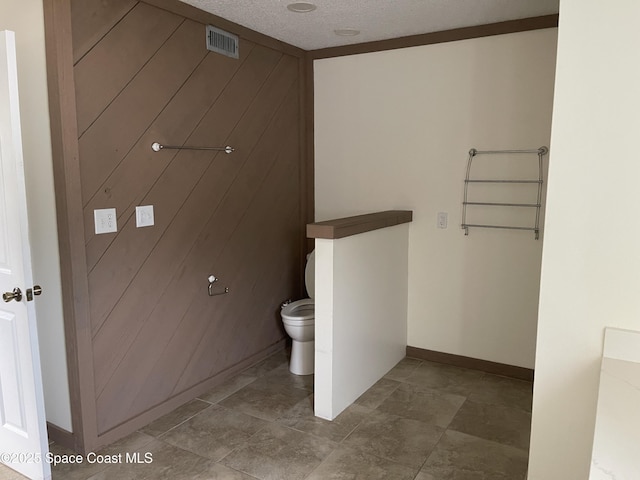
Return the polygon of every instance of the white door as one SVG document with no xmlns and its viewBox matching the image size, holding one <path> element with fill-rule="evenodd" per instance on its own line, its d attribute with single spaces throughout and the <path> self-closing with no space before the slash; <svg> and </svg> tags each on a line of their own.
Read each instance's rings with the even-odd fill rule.
<svg viewBox="0 0 640 480">
<path fill-rule="evenodd" d="M 35 310 L 32 299 L 33 289 L 28 231 L 27 214 L 17 84 L 15 37 L 14 32 L 2 31 L 0 35 L 0 292 L 4 296 L 0 302 L 0 461 L 31 479 L 41 479 L 50 478 L 50 467 L 44 456 L 48 451 L 41 371 L 37 336 Z"/>
</svg>

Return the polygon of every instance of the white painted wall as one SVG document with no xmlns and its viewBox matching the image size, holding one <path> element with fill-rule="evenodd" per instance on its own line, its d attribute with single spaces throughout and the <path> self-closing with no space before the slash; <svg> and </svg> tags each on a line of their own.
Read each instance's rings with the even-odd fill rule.
<svg viewBox="0 0 640 480">
<path fill-rule="evenodd" d="M 406 354 L 408 254 L 409 223 L 334 240 L 316 239 L 315 310 L 315 415 L 332 420 L 399 362 Z"/>
<path fill-rule="evenodd" d="M 46 416 L 48 421 L 68 431 L 72 430 L 63 323 L 59 259 L 53 178 L 45 55 L 43 6 L 40 0 L 1 0 L 0 5 L 0 30 L 13 30 L 16 35 L 22 134 L 30 228 L 30 236 L 34 281 L 43 287 L 43 294 L 35 300 L 38 324 L 45 399 Z"/>
<path fill-rule="evenodd" d="M 414 214 L 409 243 L 408 345 L 530 368 L 534 362 L 538 294 L 542 241 L 535 241 L 532 233 L 500 230 L 472 230 L 467 238 L 460 229 L 464 174 L 469 149 L 526 149 L 548 145 L 550 136 L 557 28 L 315 61 L 315 165 L 316 221 L 389 209 L 412 209 Z M 436 218 L 439 211 L 449 212 L 449 229 L 436 229 Z M 516 166 L 513 175 L 527 174 Z"/>
<path fill-rule="evenodd" d="M 640 331 L 640 224 L 636 220 L 638 205 L 640 106 L 640 63 L 638 59 L 640 4 L 637 0 L 606 2 L 595 0 L 561 0 L 559 21 L 558 62 L 551 148 L 553 156 L 549 174 L 547 219 L 542 270 L 536 360 L 529 480 L 581 480 L 588 478 L 593 439 L 601 355 L 605 326 Z"/>
</svg>

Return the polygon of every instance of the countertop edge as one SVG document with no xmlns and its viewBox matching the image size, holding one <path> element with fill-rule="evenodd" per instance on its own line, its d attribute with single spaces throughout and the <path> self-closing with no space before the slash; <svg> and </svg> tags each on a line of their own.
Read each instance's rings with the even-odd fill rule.
<svg viewBox="0 0 640 480">
<path fill-rule="evenodd" d="M 307 238 L 334 239 L 338 239 L 371 231 L 384 228 L 411 222 L 413 214 L 412 210 L 389 210 L 380 212 L 341 218 L 326 221 L 307 224 L 306 230 Z"/>
</svg>

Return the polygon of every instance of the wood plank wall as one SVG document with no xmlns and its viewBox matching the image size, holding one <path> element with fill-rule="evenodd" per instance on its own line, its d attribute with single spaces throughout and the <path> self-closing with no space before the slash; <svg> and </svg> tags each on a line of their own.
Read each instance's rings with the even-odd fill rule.
<svg viewBox="0 0 640 480">
<path fill-rule="evenodd" d="M 100 436 L 287 338 L 278 315 L 281 301 L 301 295 L 305 215 L 301 137 L 303 85 L 301 58 L 241 38 L 239 61 L 205 50 L 205 24 L 150 4 L 133 0 L 72 0 L 71 12 L 79 155 L 89 293 L 97 430 Z M 117 208 L 118 233 L 95 235 L 93 210 L 103 208 Z M 234 146 L 233 154 L 183 150 L 152 151 L 150 147 L 154 141 L 170 145 Z M 154 205 L 155 226 L 136 229 L 135 206 Z M 229 286 L 230 294 L 208 297 L 207 275 L 218 276 L 220 288 Z"/>
</svg>

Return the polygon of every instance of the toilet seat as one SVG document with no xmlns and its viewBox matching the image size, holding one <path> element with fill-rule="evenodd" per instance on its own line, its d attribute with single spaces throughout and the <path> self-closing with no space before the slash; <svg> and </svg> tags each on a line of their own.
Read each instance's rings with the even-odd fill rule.
<svg viewBox="0 0 640 480">
<path fill-rule="evenodd" d="M 284 323 L 292 325 L 309 325 L 313 324 L 315 316 L 315 301 L 311 298 L 306 298 L 291 303 L 284 306 L 281 311 L 282 318 Z"/>
<path fill-rule="evenodd" d="M 310 298 L 306 298 L 282 305 L 281 315 L 285 331 L 292 339 L 291 357 L 289 364 L 289 371 L 296 375 L 309 375 L 314 373 L 315 351 L 315 303 L 314 299 L 315 267 L 315 251 L 308 256 L 305 271 L 305 286 Z"/>
</svg>

